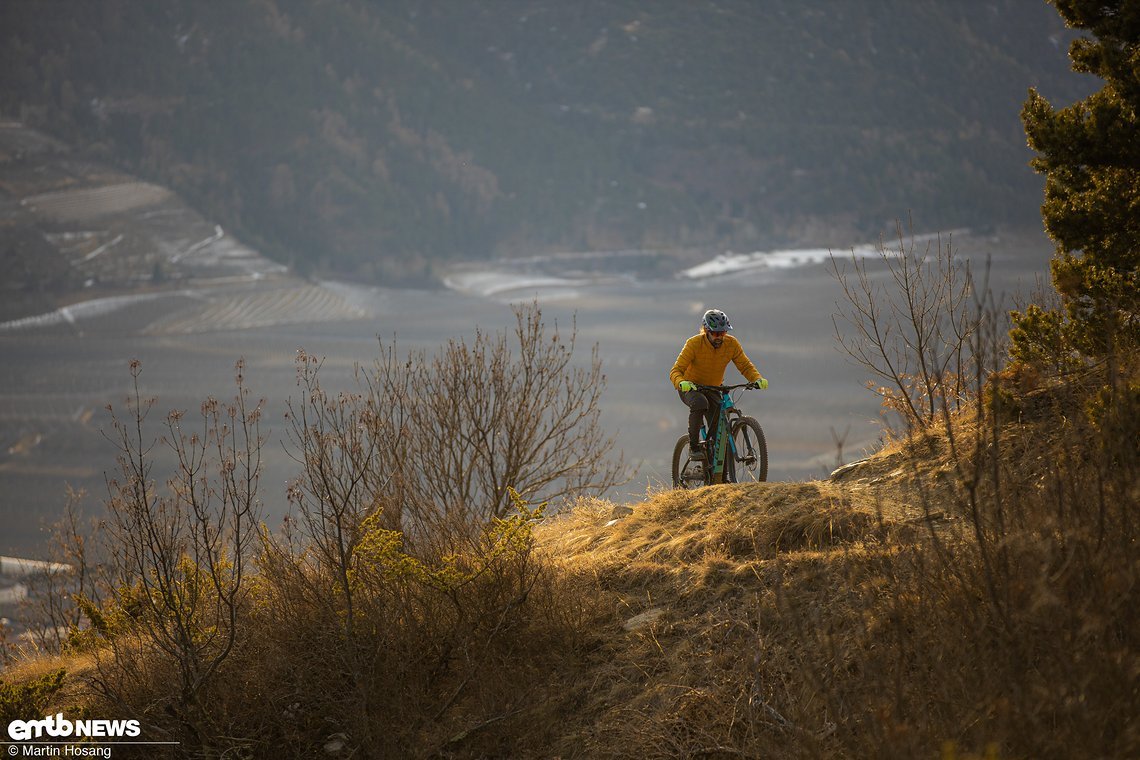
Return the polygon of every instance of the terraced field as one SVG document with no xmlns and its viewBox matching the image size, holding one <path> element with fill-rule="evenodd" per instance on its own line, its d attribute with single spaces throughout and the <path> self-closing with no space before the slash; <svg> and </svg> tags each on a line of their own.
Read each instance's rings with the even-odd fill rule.
<svg viewBox="0 0 1140 760">
<path fill-rule="evenodd" d="M 152 335 L 196 333 L 224 330 L 239 330 L 278 325 L 348 321 L 366 318 L 369 312 L 350 304 L 327 288 L 315 285 L 291 285 L 247 292 L 207 296 L 205 303 L 178 312 L 147 327 L 143 332 Z"/>
<path fill-rule="evenodd" d="M 52 311 L 44 308 L 117 295 L 125 291 L 167 291 L 206 280 L 255 280 L 286 276 L 286 267 L 270 261 L 191 208 L 170 190 L 72 155 L 68 147 L 18 123 L 0 123 L 0 223 L 9 242 L 4 248 L 2 291 L 5 295 L 0 321 L 39 316 Z"/>
<path fill-rule="evenodd" d="M 90 222 L 105 217 L 156 205 L 171 197 L 171 192 L 165 188 L 145 182 L 129 182 L 121 184 L 49 193 L 27 197 L 21 201 L 28 209 L 58 222 Z"/>
</svg>

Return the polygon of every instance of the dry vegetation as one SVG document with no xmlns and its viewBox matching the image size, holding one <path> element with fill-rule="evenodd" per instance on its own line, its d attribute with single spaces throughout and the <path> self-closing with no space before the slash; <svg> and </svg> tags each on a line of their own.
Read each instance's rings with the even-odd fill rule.
<svg viewBox="0 0 1140 760">
<path fill-rule="evenodd" d="M 1137 629 L 1138 571 L 1129 520 L 1136 487 L 1133 473 L 1110 483 L 1087 447 L 1078 462 L 1076 432 L 1057 427 L 1059 397 L 1028 397 L 1040 412 L 1011 423 L 955 461 L 945 430 L 901 441 L 830 481 L 719 486 L 651 494 L 631 510 L 591 497 L 548 519 L 529 511 L 472 543 L 453 532 L 450 551 L 403 554 L 374 525 L 366 579 L 360 578 L 355 632 L 348 631 L 338 582 L 318 559 L 271 544 L 263 551 L 243 635 L 195 710 L 173 698 L 171 661 L 143 642 L 131 653 L 138 681 L 109 684 L 107 677 L 124 672 L 108 658 L 120 645 L 105 643 L 57 662 L 68 671 L 65 690 L 42 701 L 53 708 L 82 704 L 96 714 L 130 705 L 152 736 L 177 736 L 190 756 L 240 748 L 249 756 L 631 757 L 1130 757 L 1140 750 Z M 42 659 L 14 667 L 9 681 L 30 683 L 51 669 Z M 998 477 L 970 490 L 975 461 L 995 463 Z M 955 430 L 967 436 L 978 422 L 966 411 Z M 1098 479 L 1106 489 L 1104 503 L 1080 497 L 1096 493 Z"/>
<path fill-rule="evenodd" d="M 297 518 L 282 532 L 249 532 L 257 513 L 258 410 L 241 390 L 233 405 L 206 404 L 197 438 L 181 415 L 169 417 L 169 440 L 182 466 L 163 491 L 155 487 L 135 420 L 148 408 L 141 398 L 121 426 L 122 472 L 109 497 L 112 582 L 79 589 L 81 619 L 51 656 L 51 637 L 9 667 L 0 696 L 0 718 L 35 717 L 57 710 L 141 720 L 146 738 L 178 741 L 177 757 L 885 757 L 1120 758 L 1140 755 L 1140 573 L 1134 509 L 1140 494 L 1140 362 L 1131 348 L 1058 375 L 1017 361 L 995 373 L 996 320 L 981 307 L 954 330 L 964 361 L 919 378 L 899 371 L 885 401 L 911 418 L 885 450 L 820 482 L 729 485 L 648 494 L 644 502 L 627 508 L 582 493 L 556 516 L 514 490 L 505 504 L 499 486 L 437 494 L 414 473 L 381 466 L 393 441 L 418 446 L 399 426 L 406 420 L 458 421 L 459 440 L 477 440 L 494 402 L 512 391 L 464 396 L 469 382 L 432 391 L 456 403 L 434 417 L 410 398 L 396 405 L 376 388 L 410 388 L 389 354 L 356 394 L 328 394 L 318 383 L 319 362 L 300 356 L 293 447 L 302 473 L 290 491 Z M 537 312 L 520 311 L 517 338 L 548 371 L 538 373 L 552 397 L 579 393 L 585 377 L 566 362 L 573 343 L 546 339 Z M 436 360 L 457 356 L 490 369 L 510 365 L 510 345 L 496 341 L 443 349 Z M 602 461 L 608 452 L 586 413 L 567 434 Z M 905 309 L 936 310 L 940 294 L 886 317 L 939 332 Z M 455 472 L 514 463 L 476 455 Z M 511 438 L 515 454 L 538 450 L 540 442 Z M 57 604 L 51 619 L 75 621 L 75 610 Z M 559 448 L 546 472 L 567 477 Z"/>
<path fill-rule="evenodd" d="M 52 714 L 140 720 L 146 739 L 177 742 L 164 751 L 181 757 L 1128 758 L 1140 756 L 1140 569 L 1135 506 L 1140 502 L 1140 343 L 1135 230 L 1123 222 L 1135 189 L 1133 81 L 1134 28 L 1112 3 L 1063 3 L 1066 21 L 1106 39 L 1072 46 L 1075 68 L 1104 75 L 1111 86 L 1085 104 L 1057 112 L 1033 92 L 1024 114 L 1037 168 L 1048 175 L 1044 218 L 1061 254 L 1052 267 L 1061 308 L 1029 307 L 1009 324 L 941 242 L 934 258 L 900 244 L 875 270 L 858 261 L 834 267 L 844 297 L 836 321 L 839 344 L 877 380 L 873 386 L 904 431 L 882 451 L 819 482 L 728 485 L 652 494 L 631 508 L 592 498 L 616 477 L 608 442 L 596 426 L 600 367 L 574 369 L 572 340 L 546 337 L 537 309 L 518 313 L 518 354 L 506 335 L 398 360 L 389 347 L 355 393 L 327 393 L 318 380 L 319 360 L 300 356 L 291 442 L 301 473 L 288 491 L 296 519 L 273 533 L 259 523 L 260 411 L 240 382 L 233 403 L 206 402 L 199 422 L 173 412 L 164 442 L 178 462 L 161 486 L 143 430 L 150 402 L 136 396 L 113 430 L 122 455 L 106 501 L 108 522 L 86 542 L 74 522 L 62 527 L 64 557 L 83 572 L 51 580 L 43 631 L 33 645 L 1 645 L 0 724 Z M 543 491 L 576 500 L 553 517 L 537 502 Z M 439 469 L 400 467 L 394 449 Z"/>
<path fill-rule="evenodd" d="M 1135 632 L 1138 570 L 1128 526 L 1129 500 L 1105 502 L 1104 513 L 1079 511 L 1095 502 L 1060 496 L 1088 494 L 1098 478 L 1093 463 L 1065 462 L 1053 414 L 1003 429 L 997 464 L 1001 477 L 976 490 L 979 518 L 973 517 L 970 484 L 957 476 L 974 465 L 934 453 L 950 449 L 946 434 L 900 442 L 831 482 L 714 487 L 697 493 L 661 493 L 612 525 L 603 504 L 584 505 L 539 532 L 565 569 L 591 578 L 610 595 L 616 616 L 582 697 L 589 720 L 558 750 L 593 757 L 931 757 L 941 753 L 1009 757 L 1130 757 L 1140 750 L 1140 733 L 1135 724 L 1139 659 Z M 985 443 L 970 455 L 988 461 L 996 451 Z"/>
</svg>

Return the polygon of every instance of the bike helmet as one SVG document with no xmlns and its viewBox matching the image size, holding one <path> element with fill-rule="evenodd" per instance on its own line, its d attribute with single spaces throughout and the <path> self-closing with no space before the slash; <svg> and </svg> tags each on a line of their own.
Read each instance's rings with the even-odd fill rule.
<svg viewBox="0 0 1140 760">
<path fill-rule="evenodd" d="M 722 311 L 718 309 L 710 309 L 704 313 L 702 320 L 702 325 L 709 330 L 715 332 L 721 332 L 733 329 L 726 314 Z"/>
</svg>

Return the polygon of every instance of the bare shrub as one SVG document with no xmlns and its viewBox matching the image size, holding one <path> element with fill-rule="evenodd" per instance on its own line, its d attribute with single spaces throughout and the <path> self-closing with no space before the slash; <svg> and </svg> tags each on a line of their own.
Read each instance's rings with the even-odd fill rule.
<svg viewBox="0 0 1140 760">
<path fill-rule="evenodd" d="M 85 523 L 81 516 L 80 505 L 86 495 L 82 490 L 77 491 L 67 486 L 63 514 L 50 526 L 46 554 L 50 567 L 29 581 L 29 595 L 22 605 L 27 621 L 25 637 L 37 653 L 59 654 L 67 647 L 70 637 L 77 635 L 89 622 L 83 612 L 83 604 L 101 602 L 107 587 L 97 523 Z"/>
<path fill-rule="evenodd" d="M 239 621 L 250 592 L 248 563 L 256 542 L 261 507 L 257 492 L 261 465 L 260 404 L 252 405 L 243 382 L 241 361 L 237 365 L 237 395 L 227 404 L 210 397 L 201 406 L 199 422 L 191 428 L 183 411 L 169 413 L 161 440 L 148 436 L 145 423 L 155 400 L 141 396 L 139 361 L 130 364 L 134 387 L 125 418 L 112 411 L 113 442 L 118 450 L 118 474 L 108 480 L 107 515 L 104 527 L 113 597 L 101 607 L 88 600 L 82 605 L 93 621 L 86 642 L 100 657 L 96 687 L 109 699 L 137 710 L 152 709 L 149 699 L 160 701 L 196 737 L 205 735 L 210 713 L 200 696 L 234 649 L 239 636 Z M 153 477 L 154 448 L 160 442 L 174 459 L 174 471 L 161 489 Z"/>
<path fill-rule="evenodd" d="M 953 392 L 938 391 L 936 406 L 925 391 L 913 395 L 900 372 L 895 396 L 923 436 L 905 442 L 901 449 L 909 486 L 903 495 L 926 513 L 928 530 L 897 548 L 891 561 L 869 568 L 848 558 L 824 570 L 829 579 L 845 575 L 858 595 L 837 595 L 835 603 L 800 608 L 794 589 L 782 596 L 782 611 L 813 649 L 836 654 L 821 661 L 807 660 L 805 670 L 831 718 L 842 728 L 829 743 L 838 755 L 915 756 L 941 744 L 952 757 L 960 748 L 993 756 L 1124 757 L 1140 751 L 1140 736 L 1133 717 L 1140 708 L 1135 670 L 1125 672 L 1120 663 L 1137 661 L 1140 588 L 1133 513 L 1137 502 L 1138 366 L 1134 352 L 1120 351 L 1099 365 L 1076 373 L 1063 345 L 1024 344 L 1015 364 L 999 371 L 1006 354 L 1006 322 L 986 292 L 974 296 L 971 316 L 959 322 L 954 300 L 932 302 L 935 312 L 919 309 L 926 324 L 966 324 L 965 340 L 951 343 L 961 358 Z M 913 280 L 895 277 L 896 292 L 883 296 L 860 277 L 854 312 L 865 322 L 858 332 L 879 368 L 918 367 L 918 388 L 939 388 L 941 365 L 920 360 L 921 341 L 906 339 L 898 349 L 884 337 L 900 334 L 883 315 L 894 313 L 892 303 L 926 303 L 911 295 Z M 948 519 L 935 519 L 934 503 L 952 505 Z"/>
<path fill-rule="evenodd" d="M 298 398 L 289 401 L 291 455 L 300 467 L 300 475 L 290 484 L 289 498 L 294 508 L 295 542 L 320 576 L 334 580 L 335 594 L 327 602 L 342 612 L 346 637 L 355 636 L 358 595 L 353 565 L 368 525 L 394 532 L 425 556 L 438 556 L 460 544 L 478 542 L 486 524 L 493 525 L 518 504 L 512 493 L 527 501 L 600 492 L 619 482 L 624 470 L 622 456 L 610 454 L 614 442 L 600 430 L 598 402 L 605 383 L 595 346 L 588 369 L 573 364 L 576 332 L 565 340 L 557 328 L 549 335 L 536 304 L 515 309 L 514 347 L 506 334 L 477 333 L 472 345 L 454 339 L 432 357 L 421 351 L 399 359 L 394 345 L 381 345 L 381 355 L 371 370 L 357 369 L 358 390 L 331 394 L 320 383 L 321 360 L 302 351 L 297 355 Z"/>
<path fill-rule="evenodd" d="M 382 511 L 375 511 L 354 527 L 343 567 L 327 565 L 327 555 L 306 543 L 268 537 L 261 558 L 260 600 L 250 622 L 260 641 L 253 680 L 259 692 L 273 704 L 284 706 L 291 718 L 258 727 L 269 744 L 324 736 L 349 748 L 378 756 L 430 755 L 460 751 L 479 756 L 482 743 L 515 731 L 522 720 L 548 697 L 549 680 L 563 662 L 573 657 L 575 641 L 582 635 L 582 618 L 567 612 L 579 595 L 567 592 L 546 561 L 535 554 L 532 530 L 543 509 L 528 507 L 516 493 L 513 515 L 494 519 L 475 531 L 468 525 L 446 527 L 447 520 L 435 521 L 430 539 L 411 548 L 400 531 L 387 528 Z M 350 626 L 346 600 L 354 604 Z M 301 745 L 297 752 L 302 757 L 312 751 Z"/>
<path fill-rule="evenodd" d="M 433 752 L 449 750 L 503 730 L 527 711 L 528 694 L 547 688 L 536 663 L 560 663 L 570 652 L 589 605 L 578 592 L 557 592 L 562 581 L 533 553 L 532 526 L 543 510 L 528 507 L 537 493 L 549 498 L 598 492 L 618 482 L 624 465 L 599 427 L 598 399 L 605 384 L 595 347 L 589 369 L 573 364 L 574 339 L 547 333 L 537 306 L 517 308 L 514 338 L 478 332 L 472 344 L 453 340 L 431 357 L 420 351 L 399 359 L 394 345 L 381 345 L 381 357 L 370 370 L 358 369 L 356 391 L 333 393 L 321 386 L 320 360 L 301 351 L 296 362 L 299 398 L 289 401 L 290 450 L 301 471 L 288 490 L 293 511 L 281 536 L 263 536 L 260 602 L 253 628 L 264 632 L 265 662 L 287 665 L 287 674 L 270 665 L 262 688 L 286 701 L 309 720 L 326 713 L 333 728 L 318 722 L 303 728 L 373 752 L 403 754 L 429 746 Z M 532 635 L 567 647 L 528 651 L 525 642 Z M 298 622 L 286 629 L 271 624 L 280 618 Z"/>
<path fill-rule="evenodd" d="M 95 653 L 98 663 L 91 682 L 100 704 L 141 715 L 152 737 L 177 738 L 189 752 L 263 754 L 292 746 L 297 757 L 340 751 L 378 756 L 498 754 L 505 736 L 528 736 L 511 747 L 539 746 L 558 723 L 522 733 L 518 726 L 550 702 L 553 676 L 572 660 L 586 625 L 597 617 L 594 596 L 551 571 L 550 558 L 536 554 L 531 533 L 545 508 L 512 487 L 557 495 L 589 492 L 615 482 L 622 466 L 598 428 L 597 398 L 604 383 L 596 350 L 587 370 L 572 363 L 573 341 L 546 332 L 537 308 L 518 310 L 516 340 L 479 333 L 472 347 L 454 341 L 432 359 L 421 353 L 395 365 L 391 346 L 371 373 L 361 370 L 356 392 L 328 392 L 320 382 L 321 360 L 301 352 L 297 361 L 298 396 L 288 403 L 288 449 L 300 468 L 287 493 L 292 511 L 277 534 L 257 524 L 261 449 L 260 408 L 250 406 L 239 368 L 237 398 L 226 406 L 210 398 L 202 406 L 201 428 L 190 433 L 184 412 L 170 413 L 162 439 L 148 437 L 147 417 L 154 403 L 142 395 L 137 362 L 128 415 L 112 417 L 120 471 L 108 484 L 106 538 L 111 575 L 101 604 L 90 593 L 80 599 L 90 627 L 69 637 L 68 645 Z M 155 446 L 175 463 L 165 490 L 154 483 Z M 491 452 L 471 451 L 486 442 Z"/>
<path fill-rule="evenodd" d="M 400 360 L 394 344 L 381 344 L 381 357 L 364 376 L 372 404 L 389 412 L 378 419 L 386 425 L 376 432 L 385 438 L 378 450 L 380 467 L 391 475 L 399 503 L 411 508 L 469 512 L 476 520 L 504 515 L 511 507 L 510 488 L 529 501 L 553 501 L 570 496 L 598 494 L 626 479 L 623 456 L 613 451 L 613 440 L 601 430 L 599 400 L 606 385 L 596 344 L 586 368 L 575 363 L 576 327 L 567 336 L 556 326 L 549 332 L 537 304 L 516 307 L 514 334 L 477 332 L 473 341 L 453 340 L 431 356 L 416 350 Z"/>
<path fill-rule="evenodd" d="M 512 510 L 511 489 L 531 503 L 601 493 L 626 479 L 624 460 L 600 425 L 600 398 L 606 383 L 596 345 L 586 368 L 575 363 L 576 328 L 567 337 L 556 327 L 549 332 L 536 304 L 516 308 L 514 334 L 477 332 L 473 341 L 453 340 L 433 354 L 414 350 L 401 358 L 395 344 L 380 343 L 380 355 L 371 368 L 357 368 L 357 390 L 333 394 L 321 387 L 319 358 L 300 352 L 296 369 L 301 398 L 289 402 L 291 452 L 303 470 L 290 490 L 290 499 L 301 508 L 301 520 L 317 520 L 305 529 L 343 564 L 348 538 L 345 528 L 382 506 L 386 526 L 406 531 L 410 541 L 431 533 L 442 516 L 458 516 L 451 524 L 479 525 Z"/>
<path fill-rule="evenodd" d="M 288 493 L 296 526 L 286 522 L 286 538 L 295 550 L 300 545 L 305 556 L 324 577 L 334 581 L 335 594 L 328 599 L 333 608 L 343 608 L 346 635 L 352 637 L 355 618 L 355 602 L 351 577 L 353 556 L 360 538 L 360 527 L 369 515 L 386 520 L 389 528 L 400 526 L 399 504 L 394 503 L 385 509 L 384 499 L 392 479 L 381 466 L 378 448 L 383 438 L 376 432 L 389 423 L 381 418 L 371 394 L 349 393 L 329 394 L 319 381 L 320 360 L 301 351 L 295 360 L 300 398 L 288 402 L 289 439 L 292 445 L 291 455 L 300 467 L 300 474 L 289 484 Z"/>
<path fill-rule="evenodd" d="M 901 225 L 896 226 L 897 249 L 881 243 L 875 261 L 886 266 L 887 282 L 878 282 L 867 260 L 852 256 L 848 263 L 831 256 L 832 272 L 842 288 L 843 298 L 833 319 L 838 345 L 858 364 L 868 370 L 874 379 L 867 385 L 883 399 L 883 408 L 900 416 L 906 431 L 923 428 L 939 419 L 943 405 L 956 410 L 965 399 L 973 369 L 969 363 L 977 357 L 970 353 L 968 342 L 976 327 L 972 305 L 973 283 L 968 263 L 956 260 L 949 237 L 944 245 L 939 236 L 932 258 L 929 243 L 925 250 L 917 253 L 913 233 L 908 244 Z"/>
</svg>

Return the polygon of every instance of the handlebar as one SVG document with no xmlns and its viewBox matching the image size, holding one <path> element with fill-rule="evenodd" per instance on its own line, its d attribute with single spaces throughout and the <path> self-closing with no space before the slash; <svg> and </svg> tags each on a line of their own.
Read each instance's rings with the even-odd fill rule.
<svg viewBox="0 0 1140 760">
<path fill-rule="evenodd" d="M 751 382 L 742 384 L 714 386 L 708 385 L 694 384 L 697 390 L 707 390 L 725 393 L 738 389 L 745 388 L 754 388 Z"/>
</svg>

